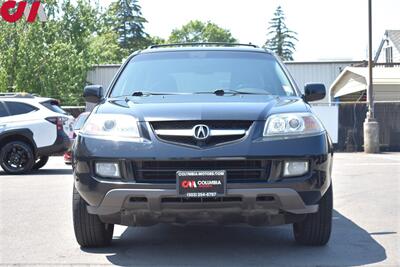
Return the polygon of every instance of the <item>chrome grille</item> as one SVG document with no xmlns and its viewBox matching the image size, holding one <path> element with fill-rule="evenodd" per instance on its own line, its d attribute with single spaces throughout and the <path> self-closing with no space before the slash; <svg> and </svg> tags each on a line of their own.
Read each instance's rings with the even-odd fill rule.
<svg viewBox="0 0 400 267">
<path fill-rule="evenodd" d="M 204 147 L 223 144 L 239 140 L 246 136 L 246 134 L 253 122 L 251 121 L 224 121 L 172 121 L 152 122 L 150 123 L 156 136 L 161 140 L 167 142 L 200 147 Z M 201 140 L 195 138 L 194 129 L 200 125 L 204 125 L 208 127 L 210 131 L 210 135 L 208 138 Z"/>
</svg>

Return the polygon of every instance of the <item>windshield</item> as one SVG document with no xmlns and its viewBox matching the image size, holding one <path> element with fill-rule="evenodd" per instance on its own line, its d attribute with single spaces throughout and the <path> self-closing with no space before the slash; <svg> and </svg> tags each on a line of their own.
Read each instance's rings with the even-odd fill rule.
<svg viewBox="0 0 400 267">
<path fill-rule="evenodd" d="M 282 96 L 294 96 L 295 92 L 281 67 L 274 57 L 266 53 L 229 51 L 179 51 L 177 52 L 169 52 L 140 54 L 132 58 L 120 76 L 111 93 L 111 97 L 138 95 L 137 92 L 176 94 L 214 93 L 218 90 L 223 90 L 227 92 L 242 93 L 267 94 Z"/>
</svg>

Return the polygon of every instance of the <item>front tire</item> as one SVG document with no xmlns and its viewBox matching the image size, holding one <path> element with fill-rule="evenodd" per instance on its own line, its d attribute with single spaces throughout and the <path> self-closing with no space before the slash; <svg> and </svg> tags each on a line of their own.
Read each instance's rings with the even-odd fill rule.
<svg viewBox="0 0 400 267">
<path fill-rule="evenodd" d="M 35 162 L 33 151 L 30 145 L 24 142 L 20 141 L 12 141 L 5 144 L 3 148 L 1 148 L 0 155 L 0 161 L 1 166 L 6 173 L 13 175 L 24 174 L 31 171 L 33 166 Z"/>
<path fill-rule="evenodd" d="M 38 158 L 32 168 L 34 170 L 38 170 L 44 167 L 47 163 L 49 159 L 49 157 L 47 156 L 42 156 Z"/>
<path fill-rule="evenodd" d="M 333 196 L 332 189 L 331 185 L 328 190 L 319 202 L 319 209 L 317 213 L 309 214 L 306 217 L 302 222 L 296 223 L 293 225 L 293 229 L 295 240 L 299 243 L 304 245 L 317 246 L 321 246 L 326 245 L 330 238 L 332 225 Z"/>
<path fill-rule="evenodd" d="M 97 215 L 89 214 L 87 210 L 87 204 L 84 200 L 80 195 L 74 185 L 73 196 L 73 220 L 74 228 L 76 239 L 80 246 L 85 248 L 98 247 L 102 247 L 107 246 L 111 244 L 113 234 L 114 226 L 113 224 L 106 224 L 100 221 L 99 217 Z"/>
</svg>

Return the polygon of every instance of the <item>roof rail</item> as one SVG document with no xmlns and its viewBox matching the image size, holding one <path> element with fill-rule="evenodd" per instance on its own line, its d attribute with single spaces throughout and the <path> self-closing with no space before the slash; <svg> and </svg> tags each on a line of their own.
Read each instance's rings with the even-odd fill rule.
<svg viewBox="0 0 400 267">
<path fill-rule="evenodd" d="M 258 46 L 250 43 L 249 44 L 235 43 L 215 42 L 190 42 L 188 43 L 176 43 L 166 44 L 152 45 L 148 48 L 150 49 L 168 47 L 178 47 L 197 46 L 220 46 L 227 47 L 242 46 L 249 47 L 258 48 Z"/>
<path fill-rule="evenodd" d="M 1 97 L 4 98 L 33 98 L 37 96 L 38 95 L 28 93 L 18 92 L 15 92 L 11 93 L 0 93 L 0 99 Z"/>
</svg>

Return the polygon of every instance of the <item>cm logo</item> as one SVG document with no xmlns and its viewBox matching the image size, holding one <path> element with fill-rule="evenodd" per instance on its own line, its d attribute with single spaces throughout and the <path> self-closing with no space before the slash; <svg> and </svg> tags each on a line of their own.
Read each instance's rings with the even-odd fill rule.
<svg viewBox="0 0 400 267">
<path fill-rule="evenodd" d="M 6 21 L 10 23 L 14 23 L 20 20 L 25 15 L 27 23 L 34 23 L 37 17 L 43 22 L 47 20 L 46 13 L 45 15 L 44 9 L 40 1 L 34 1 L 30 6 L 27 1 L 18 1 L 20 2 L 9 0 L 4 2 L 0 8 L 0 16 Z"/>
<path fill-rule="evenodd" d="M 188 189 L 189 188 L 197 188 L 197 185 L 195 181 L 191 181 L 183 180 L 181 183 L 182 188 Z"/>
</svg>

